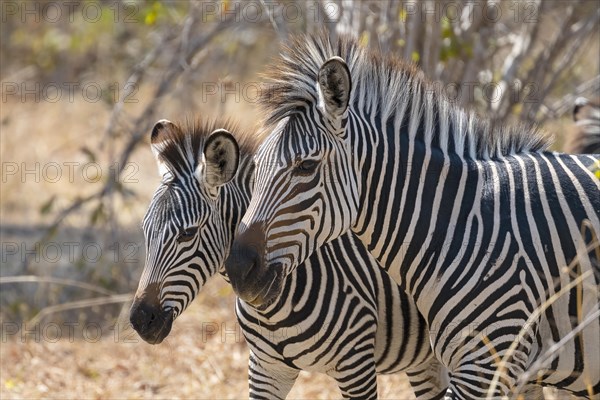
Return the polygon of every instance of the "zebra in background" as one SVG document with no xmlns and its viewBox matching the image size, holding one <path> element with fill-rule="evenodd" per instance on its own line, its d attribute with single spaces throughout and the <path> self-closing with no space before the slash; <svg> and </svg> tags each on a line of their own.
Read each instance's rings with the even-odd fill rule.
<svg viewBox="0 0 600 400">
<path fill-rule="evenodd" d="M 581 97 L 577 98 L 573 112 L 573 118 L 575 122 L 575 131 L 566 146 L 566 152 L 574 154 L 600 154 L 600 97 L 593 101 Z"/>
<path fill-rule="evenodd" d="M 249 380 L 251 398 L 285 398 L 301 370 L 326 373 L 335 379 L 345 398 L 377 398 L 376 373 L 406 372 L 417 397 L 425 399 L 442 398 L 449 381 L 446 371 L 433 356 L 424 319 L 419 315 L 414 304 L 378 265 L 352 233 L 326 246 L 309 258 L 304 265 L 284 280 L 285 292 L 267 305 L 255 307 L 251 298 L 248 302 L 238 300 L 236 308 L 237 318 L 250 349 Z M 152 130 L 151 145 L 163 180 L 154 195 L 143 222 L 146 247 L 146 263 L 130 314 L 131 324 L 143 339 L 150 343 L 159 343 L 169 334 L 173 321 L 184 311 L 200 290 L 217 271 L 226 278 L 223 263 L 234 233 L 249 201 L 253 184 L 253 155 L 256 136 L 238 134 L 240 145 L 227 130 L 235 131 L 229 123 L 194 124 L 182 127 L 161 119 Z M 342 268 L 342 264 L 352 264 L 356 269 Z"/>
<path fill-rule="evenodd" d="M 255 299 L 258 293 L 266 302 L 284 289 L 275 283 L 325 244 L 351 229 L 378 261 L 409 294 L 428 323 L 435 356 L 448 368 L 451 378 L 447 399 L 469 399 L 502 396 L 517 392 L 527 382 L 557 387 L 582 397 L 600 394 L 600 352 L 599 269 L 598 238 L 600 231 L 600 182 L 590 170 L 600 157 L 545 153 L 549 141 L 538 131 L 522 127 L 495 127 L 450 103 L 417 69 L 393 58 L 367 51 L 351 38 L 331 44 L 325 35 L 296 38 L 267 74 L 272 85 L 261 101 L 267 112 L 266 125 L 272 129 L 255 154 L 256 182 L 251 201 L 241 222 L 225 266 L 233 288 L 242 299 Z"/>
</svg>

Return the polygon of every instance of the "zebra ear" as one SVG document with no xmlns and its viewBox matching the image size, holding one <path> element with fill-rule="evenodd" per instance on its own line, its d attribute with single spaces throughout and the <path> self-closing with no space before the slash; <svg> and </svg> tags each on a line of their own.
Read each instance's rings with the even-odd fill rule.
<svg viewBox="0 0 600 400">
<path fill-rule="evenodd" d="M 164 145 L 169 136 L 170 133 L 177 129 L 174 123 L 166 119 L 162 119 L 156 122 L 151 132 L 150 142 L 152 151 L 156 159 L 159 171 L 159 175 L 162 177 L 169 171 L 167 166 L 161 158 L 161 154 L 164 149 Z"/>
<path fill-rule="evenodd" d="M 589 102 L 589 100 L 583 97 L 578 97 L 575 101 L 575 105 L 573 111 L 573 120 L 576 122 L 583 118 L 581 111 Z"/>
<path fill-rule="evenodd" d="M 239 162 L 239 148 L 236 140 L 231 133 L 223 129 L 218 129 L 211 134 L 205 142 L 203 151 L 204 165 L 204 180 L 207 185 L 211 187 L 218 187 L 223 185 L 230 181 L 236 174 Z"/>
<path fill-rule="evenodd" d="M 326 114 L 331 116 L 336 120 L 340 120 L 348 107 L 349 103 L 352 86 L 350 71 L 345 61 L 341 58 L 336 56 L 331 58 L 323 64 L 318 73 L 318 88 L 319 106 Z"/>
</svg>

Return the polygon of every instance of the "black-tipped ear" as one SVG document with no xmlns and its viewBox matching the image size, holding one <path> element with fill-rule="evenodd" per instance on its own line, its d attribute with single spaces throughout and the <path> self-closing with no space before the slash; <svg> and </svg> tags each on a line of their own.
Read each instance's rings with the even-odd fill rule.
<svg viewBox="0 0 600 400">
<path fill-rule="evenodd" d="M 159 175 L 162 177 L 169 171 L 165 163 L 161 159 L 160 155 L 164 149 L 163 145 L 168 137 L 169 133 L 177 129 L 174 123 L 166 119 L 162 119 L 157 121 L 151 131 L 151 135 L 150 139 L 152 151 L 156 159 L 159 171 Z"/>
<path fill-rule="evenodd" d="M 204 179 L 206 184 L 211 187 L 217 187 L 225 184 L 231 180 L 236 174 L 239 162 L 239 147 L 235 138 L 227 131 L 223 129 L 217 129 L 208 138 L 205 143 L 203 152 L 204 162 Z"/>
<path fill-rule="evenodd" d="M 336 56 L 331 58 L 323 64 L 318 73 L 319 105 L 325 113 L 331 116 L 335 119 L 340 119 L 348 107 L 350 99 L 350 94 L 352 89 L 352 85 L 350 71 L 345 61 L 341 58 Z"/>
<path fill-rule="evenodd" d="M 151 144 L 156 144 L 160 142 L 164 141 L 166 135 L 168 130 L 174 128 L 175 126 L 171 121 L 164 119 L 160 119 L 162 120 L 157 121 L 154 126 L 151 132 Z"/>
</svg>

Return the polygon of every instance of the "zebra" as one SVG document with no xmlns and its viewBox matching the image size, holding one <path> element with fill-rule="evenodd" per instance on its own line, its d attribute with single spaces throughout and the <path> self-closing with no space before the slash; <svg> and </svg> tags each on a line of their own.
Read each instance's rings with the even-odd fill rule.
<svg viewBox="0 0 600 400">
<path fill-rule="evenodd" d="M 589 100 L 583 97 L 578 97 L 575 102 L 575 106 L 573 110 L 573 118 L 576 128 L 574 133 L 568 142 L 566 148 L 566 152 L 574 154 L 585 153 L 591 153 L 600 154 L 600 98 L 593 100 Z"/>
<path fill-rule="evenodd" d="M 258 298 L 267 301 L 286 289 L 277 283 L 318 248 L 352 230 L 368 250 L 413 299 L 428 324 L 435 356 L 448 368 L 451 377 L 446 399 L 501 397 L 518 392 L 526 382 L 556 387 L 582 397 L 600 394 L 600 333 L 599 288 L 600 182 L 591 171 L 599 162 L 600 156 L 548 153 L 549 140 L 543 132 L 527 126 L 500 127 L 455 106 L 414 66 L 364 48 L 351 38 L 341 38 L 333 44 L 324 34 L 294 38 L 266 73 L 267 83 L 259 103 L 266 113 L 263 125 L 269 132 L 256 152 L 256 185 L 224 266 L 235 292 L 242 299 Z"/>
<path fill-rule="evenodd" d="M 407 296 L 376 263 L 352 233 L 341 237 L 317 252 L 285 280 L 286 293 L 273 299 L 272 304 L 256 307 L 250 302 L 237 300 L 236 315 L 250 350 L 249 369 L 250 398 L 285 398 L 301 370 L 326 373 L 335 379 L 345 398 L 373 398 L 377 396 L 376 374 L 405 371 L 417 397 L 427 399 L 442 398 L 450 381 L 447 372 L 434 357 L 429 343 L 426 323 Z M 153 197 L 143 221 L 146 247 L 146 262 L 130 313 L 131 325 L 145 341 L 154 344 L 161 343 L 170 332 L 173 322 L 186 308 L 209 279 L 218 272 L 227 279 L 223 265 L 234 232 L 249 201 L 253 184 L 255 135 L 236 134 L 239 143 L 230 132 L 235 132 L 235 124 L 222 122 L 176 124 L 166 120 L 159 120 L 151 132 L 151 144 L 162 180 Z M 342 268 L 341 263 L 356 265 L 356 270 Z"/>
</svg>

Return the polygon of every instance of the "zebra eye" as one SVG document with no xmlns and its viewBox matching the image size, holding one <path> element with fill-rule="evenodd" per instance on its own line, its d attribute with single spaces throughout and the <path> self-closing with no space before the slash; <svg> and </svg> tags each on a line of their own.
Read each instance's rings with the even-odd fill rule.
<svg viewBox="0 0 600 400">
<path fill-rule="evenodd" d="M 320 163 L 316 160 L 304 160 L 298 164 L 296 168 L 299 173 L 304 174 L 308 174 L 314 172 L 319 164 Z"/>
<path fill-rule="evenodd" d="M 176 240 L 177 240 L 178 243 L 187 242 L 191 240 L 195 237 L 198 230 L 198 227 L 191 227 L 180 233 Z"/>
</svg>

